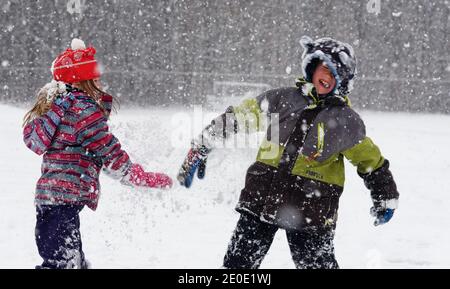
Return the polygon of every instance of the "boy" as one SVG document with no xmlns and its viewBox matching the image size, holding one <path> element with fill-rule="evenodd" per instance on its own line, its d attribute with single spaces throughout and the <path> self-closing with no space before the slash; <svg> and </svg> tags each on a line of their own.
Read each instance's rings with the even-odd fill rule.
<svg viewBox="0 0 450 289">
<path fill-rule="evenodd" d="M 261 122 L 255 121 L 245 124 L 238 120 L 241 113 L 265 114 L 278 116 L 279 127 L 270 127 L 258 153 L 257 160 L 247 171 L 246 181 L 236 208 L 241 215 L 224 258 L 224 268 L 258 268 L 269 249 L 278 228 L 285 229 L 294 262 L 297 268 L 339 268 L 335 259 L 333 242 L 336 225 L 339 199 L 344 189 L 344 156 L 357 167 L 357 171 L 370 191 L 373 202 L 371 213 L 376 217 L 375 226 L 390 221 L 397 206 L 399 195 L 387 161 L 381 154 L 379 149 L 365 133 L 365 126 L 360 117 L 350 106 L 347 94 L 351 91 L 353 79 L 356 73 L 356 59 L 351 46 L 328 37 L 314 41 L 308 37 L 302 37 L 301 43 L 305 51 L 302 57 L 303 78 L 297 80 L 297 87 L 282 88 L 268 91 L 253 99 L 245 100 L 240 106 L 228 108 L 226 113 L 214 120 L 202 133 L 198 139 L 193 140 L 191 149 L 177 177 L 182 185 L 189 187 L 196 169 L 200 178 L 204 177 L 207 155 L 212 150 L 211 143 L 215 138 L 223 138 L 253 125 L 258 129 Z M 271 139 L 275 132 L 279 137 L 278 141 Z"/>
</svg>

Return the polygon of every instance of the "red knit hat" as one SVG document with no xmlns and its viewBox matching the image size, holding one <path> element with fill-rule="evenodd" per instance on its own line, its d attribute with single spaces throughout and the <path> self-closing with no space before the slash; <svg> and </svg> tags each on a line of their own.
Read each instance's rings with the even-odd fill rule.
<svg viewBox="0 0 450 289">
<path fill-rule="evenodd" d="M 91 47 L 86 48 L 85 44 L 82 40 L 74 38 L 71 43 L 71 47 L 57 57 L 54 61 L 51 69 L 54 80 L 69 83 L 74 83 L 86 80 L 94 79 L 100 77 L 100 71 L 97 62 L 94 57 L 96 52 L 95 48 Z"/>
</svg>

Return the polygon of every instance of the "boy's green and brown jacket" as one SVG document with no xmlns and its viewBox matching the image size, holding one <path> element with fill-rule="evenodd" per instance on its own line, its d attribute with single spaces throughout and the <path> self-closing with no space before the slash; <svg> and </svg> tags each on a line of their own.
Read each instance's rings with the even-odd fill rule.
<svg viewBox="0 0 450 289">
<path fill-rule="evenodd" d="M 245 187 L 242 191 L 237 210 L 255 215 L 268 222 L 275 223 L 288 228 L 309 225 L 314 226 L 335 225 L 337 215 L 338 201 L 343 189 L 345 180 L 344 157 L 357 167 L 358 174 L 364 179 L 366 186 L 370 189 L 374 203 L 378 203 L 398 199 L 398 194 L 395 183 L 389 169 L 389 163 L 382 155 L 379 149 L 366 134 L 365 126 L 361 118 L 350 106 L 349 99 L 338 96 L 330 96 L 324 99 L 318 99 L 312 84 L 299 79 L 296 87 L 281 88 L 268 91 L 254 98 L 244 100 L 239 106 L 229 108 L 226 113 L 214 120 L 209 128 L 209 134 L 225 137 L 229 134 L 244 130 L 264 130 L 265 118 L 270 118 L 266 136 L 259 149 L 256 162 L 248 169 Z M 285 150 L 298 150 L 295 160 L 291 160 L 286 174 L 279 163 L 286 157 Z M 302 138 L 301 147 L 291 148 L 293 138 Z M 304 116 L 308 110 L 314 111 L 313 116 L 305 121 Z M 296 130 L 299 121 L 304 121 L 300 130 Z"/>
</svg>

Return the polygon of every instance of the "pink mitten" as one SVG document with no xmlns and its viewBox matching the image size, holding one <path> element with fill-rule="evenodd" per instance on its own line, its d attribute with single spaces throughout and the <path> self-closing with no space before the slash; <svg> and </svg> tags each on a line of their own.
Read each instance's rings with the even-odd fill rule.
<svg viewBox="0 0 450 289">
<path fill-rule="evenodd" d="M 161 173 L 145 172 L 140 164 L 133 164 L 127 176 L 125 176 L 124 181 L 128 182 L 135 186 L 143 187 L 158 188 L 171 188 L 173 183 L 171 178 L 165 174 Z"/>
</svg>

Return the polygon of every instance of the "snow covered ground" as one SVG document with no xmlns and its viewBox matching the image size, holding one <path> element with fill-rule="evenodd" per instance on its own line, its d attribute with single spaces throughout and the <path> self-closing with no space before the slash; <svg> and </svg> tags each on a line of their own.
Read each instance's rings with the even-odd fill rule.
<svg viewBox="0 0 450 289">
<path fill-rule="evenodd" d="M 445 153 L 450 145 L 448 130 L 450 116 L 397 113 L 362 112 L 368 132 L 389 160 L 401 195 L 400 206 L 391 222 L 384 226 L 374 227 L 369 213 L 370 203 L 369 194 L 351 164 L 347 162 L 347 183 L 340 205 L 340 211 L 335 243 L 337 257 L 341 268 L 450 268 L 450 198 L 449 181 L 450 161 Z M 194 180 L 193 188 L 188 190 L 177 185 L 170 191 L 134 191 L 102 175 L 102 196 L 96 213 L 86 209 L 81 213 L 81 229 L 85 254 L 95 268 L 219 268 L 230 237 L 238 218 L 234 208 L 244 181 L 245 172 L 256 156 L 256 150 L 242 149 L 225 149 L 211 154 L 205 181 Z M 34 216 L 33 196 L 35 183 L 39 175 L 41 158 L 27 149 L 22 143 L 21 122 L 25 110 L 0 104 L 0 268 L 31 268 L 40 262 L 34 241 Z M 122 110 L 112 118 L 112 129 L 134 160 L 141 162 L 148 170 L 163 171 L 175 176 L 186 152 L 184 148 L 173 148 L 170 140 L 171 130 L 175 129 L 171 115 L 184 110 L 155 108 L 146 110 Z M 261 268 L 294 268 L 284 233 L 280 230 Z"/>
</svg>

